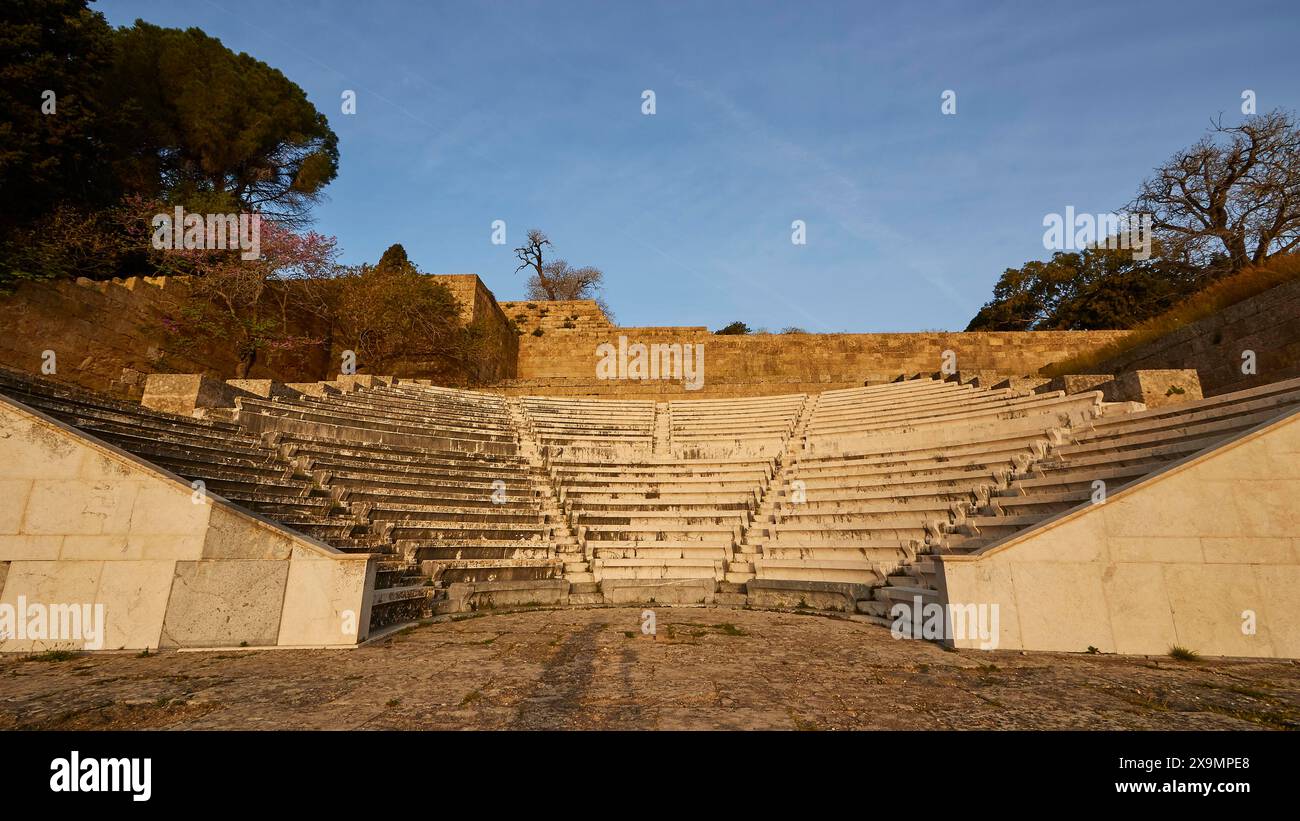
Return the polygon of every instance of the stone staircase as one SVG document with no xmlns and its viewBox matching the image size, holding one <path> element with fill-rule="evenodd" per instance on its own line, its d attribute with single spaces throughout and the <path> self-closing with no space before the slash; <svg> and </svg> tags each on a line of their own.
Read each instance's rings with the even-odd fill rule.
<svg viewBox="0 0 1300 821">
<path fill-rule="evenodd" d="M 669 404 L 665 402 L 656 402 L 655 407 L 652 447 L 652 453 L 655 457 L 663 458 L 671 455 L 671 419 L 669 413 Z"/>
<path fill-rule="evenodd" d="M 802 449 L 809 424 L 820 399 L 820 394 L 814 394 L 803 402 L 790 434 L 786 439 L 774 473 L 770 482 L 764 487 L 752 522 L 744 532 L 740 541 L 737 566 L 728 569 L 737 576 L 731 580 L 748 582 L 756 577 L 756 563 L 761 562 L 763 555 L 762 546 L 772 531 L 770 525 L 777 523 L 779 505 L 789 501 L 784 485 L 786 478 L 786 467 L 794 462 L 797 453 Z"/>
<path fill-rule="evenodd" d="M 545 457 L 538 445 L 534 426 L 520 400 L 514 397 L 507 399 L 511 420 L 519 434 L 519 454 L 527 461 L 540 489 L 541 507 L 548 523 L 552 523 L 551 540 L 556 557 L 562 561 L 564 578 L 569 582 L 569 604 L 600 603 L 599 588 L 592 573 L 589 559 L 583 546 L 575 536 L 566 514 L 559 503 L 549 472 Z"/>
</svg>

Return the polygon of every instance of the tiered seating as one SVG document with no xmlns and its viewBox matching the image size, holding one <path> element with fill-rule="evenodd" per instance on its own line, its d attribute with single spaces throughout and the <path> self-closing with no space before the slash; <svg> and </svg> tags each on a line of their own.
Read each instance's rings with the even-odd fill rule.
<svg viewBox="0 0 1300 821">
<path fill-rule="evenodd" d="M 580 458 L 587 456 L 649 456 L 653 447 L 655 404 L 649 401 L 594 400 L 538 397 L 528 396 L 521 400 L 527 416 L 527 422 L 541 452 L 553 457 Z"/>
<path fill-rule="evenodd" d="M 342 441 L 366 442 L 457 452 L 509 455 L 517 453 L 517 435 L 511 425 L 503 398 L 473 392 L 423 386 L 364 388 L 354 392 L 292 398 L 276 397 L 269 399 L 241 397 L 236 400 L 239 423 L 252 430 L 292 431 Z"/>
<path fill-rule="evenodd" d="M 257 414 L 292 422 L 275 434 L 287 457 L 369 520 L 370 538 L 392 543 L 438 583 L 556 578 L 562 570 L 550 540 L 550 530 L 540 503 L 539 480 L 519 453 L 507 405 L 499 396 L 416 385 L 361 388 L 341 395 L 261 402 L 251 405 Z M 293 422 L 305 419 L 330 420 L 306 434 Z M 399 442 L 384 442 L 381 435 L 398 427 L 405 438 Z M 239 419 L 243 423 L 250 404 L 241 399 Z"/>
<path fill-rule="evenodd" d="M 0 391 L 179 474 L 218 495 L 343 550 L 381 553 L 374 626 L 426 613 L 433 592 L 451 582 L 545 581 L 565 575 L 573 595 L 600 598 L 596 583 L 617 580 L 705 580 L 732 584 L 718 593 L 736 594 L 747 579 L 848 583 L 877 586 L 869 612 L 910 595 L 933 595 L 934 552 L 975 551 L 1091 500 L 1098 479 L 1111 494 L 1173 462 L 1300 408 L 1300 379 L 1148 410 L 1126 403 L 1104 403 L 1099 392 L 1033 394 L 924 379 L 854 389 L 738 400 L 654 402 L 502 396 L 378 380 L 312 395 L 240 396 L 233 410 L 214 409 L 202 420 L 168 414 L 0 370 Z"/>
<path fill-rule="evenodd" d="M 193 483 L 200 480 L 205 491 L 346 551 L 393 553 L 392 544 L 365 537 L 370 527 L 364 515 L 301 472 L 277 450 L 248 435 L 231 422 L 177 416 L 65 386 L 53 381 L 0 369 L 0 391 L 14 399 L 166 469 Z M 421 613 L 429 594 L 409 563 L 395 556 L 379 563 L 376 587 L 384 592 L 376 595 L 371 627 L 380 627 Z"/>
<path fill-rule="evenodd" d="M 1065 421 L 1092 417 L 1099 411 L 1099 394 L 1073 396 L 1064 415 L 1057 395 L 1035 405 L 1005 391 L 990 391 L 934 380 L 915 381 L 832 392 L 820 396 L 804 433 L 806 450 L 794 452 L 770 503 L 770 521 L 757 524 L 748 541 L 763 554 L 754 561 L 757 578 L 880 584 L 891 572 L 910 562 L 953 523 L 962 521 L 971 506 L 988 497 L 991 487 L 1004 485 L 1012 470 L 1044 452 L 1052 430 Z"/>
<path fill-rule="evenodd" d="M 822 453 L 859 453 L 886 452 L 898 445 L 921 439 L 935 446 L 994 439 L 1016 432 L 1028 433 L 1054 427 L 1075 425 L 1097 415 L 1100 393 L 1065 394 L 1061 392 L 1028 395 L 1012 390 L 991 390 L 930 379 L 920 380 L 823 393 L 811 417 L 805 438 L 807 451 Z"/>
<path fill-rule="evenodd" d="M 1007 488 L 995 490 L 978 512 L 967 521 L 966 534 L 953 536 L 952 547 L 969 553 L 1072 508 L 1092 502 L 1095 481 L 1103 481 L 1108 495 L 1172 462 L 1221 443 L 1230 438 L 1300 407 L 1300 379 L 1293 379 L 1248 390 L 1116 416 L 1098 418 L 1089 426 L 1070 430 L 1060 443 L 1052 446 L 1046 457 L 1015 471 Z"/>
<path fill-rule="evenodd" d="M 646 460 L 613 463 L 604 460 L 552 461 L 549 470 L 564 509 L 583 542 L 596 579 L 705 578 L 723 580 L 737 543 L 776 467 L 772 459 Z"/>
<path fill-rule="evenodd" d="M 780 452 L 795 426 L 797 418 L 807 399 L 805 393 L 779 396 L 744 399 L 681 401 L 668 402 L 672 453 L 680 458 L 695 459 L 719 455 L 771 456 Z"/>
</svg>

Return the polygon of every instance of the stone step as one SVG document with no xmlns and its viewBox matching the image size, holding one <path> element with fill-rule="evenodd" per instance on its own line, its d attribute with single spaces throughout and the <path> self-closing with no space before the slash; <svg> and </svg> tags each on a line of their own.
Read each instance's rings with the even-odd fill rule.
<svg viewBox="0 0 1300 821">
<path fill-rule="evenodd" d="M 372 522 L 456 522 L 468 527 L 477 525 L 490 527 L 520 524 L 539 525 L 544 524 L 544 516 L 539 508 L 474 507 L 453 507 L 428 504 L 375 502 L 367 504 L 364 509 Z"/>
<path fill-rule="evenodd" d="M 921 598 L 923 605 L 938 601 L 938 591 L 926 587 L 885 585 L 874 589 L 873 595 L 876 600 L 888 606 L 900 602 L 912 605 L 917 597 Z"/>
<path fill-rule="evenodd" d="M 430 540 L 462 542 L 468 540 L 509 541 L 544 540 L 549 532 L 545 525 L 532 526 L 523 524 L 507 525 L 502 524 L 460 525 L 453 522 L 405 519 L 385 521 L 384 526 L 394 540 Z"/>
<path fill-rule="evenodd" d="M 811 559 L 788 559 L 764 557 L 754 561 L 755 577 L 761 579 L 779 579 L 797 581 L 838 582 L 871 585 L 882 583 L 893 566 L 875 562 L 859 560 Z"/>
<path fill-rule="evenodd" d="M 293 455 L 310 456 L 333 459 L 364 465 L 379 465 L 478 466 L 512 474 L 526 474 L 528 470 L 521 458 L 505 454 L 474 453 L 461 451 L 449 451 L 411 446 L 357 442 L 341 442 L 313 438 L 291 433 L 279 433 L 278 442 Z"/>
<path fill-rule="evenodd" d="M 725 572 L 722 566 L 723 559 L 660 559 L 618 558 L 618 559 L 593 559 L 593 573 L 602 582 L 618 579 L 640 580 L 695 579 L 707 579 L 712 584 L 724 577 Z"/>
<path fill-rule="evenodd" d="M 644 509 L 621 511 L 580 510 L 573 513 L 572 521 L 579 526 L 624 525 L 636 528 L 643 528 L 660 526 L 671 529 L 680 529 L 685 527 L 706 526 L 710 529 L 730 529 L 741 525 L 749 519 L 748 508 L 715 510 L 650 510 Z"/>
<path fill-rule="evenodd" d="M 242 425 L 244 414 L 256 414 L 349 427 L 359 427 L 371 430 L 413 434 L 425 436 L 438 436 L 469 441 L 515 442 L 515 434 L 503 430 L 496 432 L 470 427 L 456 427 L 448 425 L 433 425 L 412 421 L 398 421 L 392 416 L 375 412 L 369 412 L 341 401 L 329 401 L 319 404 L 275 398 L 268 400 L 240 397 L 235 402 L 241 413 L 240 420 Z"/>
<path fill-rule="evenodd" d="M 861 614 L 883 619 L 888 618 L 889 614 L 889 604 L 885 602 L 872 599 L 861 599 L 856 602 L 856 611 Z"/>
</svg>

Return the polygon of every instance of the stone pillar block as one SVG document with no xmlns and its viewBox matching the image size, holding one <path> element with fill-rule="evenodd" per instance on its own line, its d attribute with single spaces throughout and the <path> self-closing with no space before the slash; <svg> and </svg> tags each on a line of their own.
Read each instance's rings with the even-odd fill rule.
<svg viewBox="0 0 1300 821">
<path fill-rule="evenodd" d="M 198 408 L 234 407 L 234 391 L 221 380 L 202 374 L 148 374 L 141 404 L 152 409 L 191 417 Z"/>
<path fill-rule="evenodd" d="M 1133 371 L 1119 375 L 1115 378 L 1117 401 L 1141 401 L 1149 408 L 1196 400 L 1203 398 L 1198 372 L 1194 369 L 1152 369 Z"/>
</svg>

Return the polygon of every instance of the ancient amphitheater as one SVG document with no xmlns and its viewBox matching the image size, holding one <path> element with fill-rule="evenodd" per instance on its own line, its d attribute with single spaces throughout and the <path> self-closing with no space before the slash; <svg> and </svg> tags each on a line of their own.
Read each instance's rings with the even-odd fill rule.
<svg viewBox="0 0 1300 821">
<path fill-rule="evenodd" d="M 1163 654 L 1175 644 L 1212 656 L 1300 656 L 1300 378 L 1204 396 L 1194 370 L 1138 370 L 1119 375 L 1056 378 L 941 372 L 868 375 L 855 386 L 781 393 L 730 385 L 722 397 L 696 399 L 682 390 L 641 399 L 577 396 L 573 379 L 546 395 L 519 381 L 480 391 L 437 387 L 421 379 L 355 374 L 309 384 L 151 373 L 138 403 L 7 367 L 0 374 L 0 602 L 95 602 L 109 614 L 101 649 L 347 646 L 373 640 L 414 621 L 470 610 L 643 604 L 827 611 L 897 629 L 897 604 L 943 614 L 937 639 L 955 647 Z M 10 634 L 0 648 L 28 650 L 70 646 Z M 992 643 L 972 630 L 978 609 L 996 609 Z"/>
<path fill-rule="evenodd" d="M 357 646 L 429 617 L 517 608 L 689 605 L 833 613 L 961 648 L 1161 654 L 1178 645 L 1211 656 L 1300 657 L 1300 380 L 1287 373 L 1249 379 L 1248 388 L 1209 369 L 1136 369 L 1049 379 L 1035 376 L 1037 366 L 1115 334 L 885 334 L 727 338 L 699 329 L 618 329 L 589 304 L 498 304 L 476 279 L 459 277 L 477 311 L 516 314 L 508 377 L 476 390 L 434 386 L 426 379 L 356 373 L 318 382 L 228 381 L 201 374 L 140 374 L 135 398 L 40 376 L 39 349 L 6 353 L 0 381 L 0 611 L 27 603 L 102 604 L 108 625 L 97 640 L 54 640 L 0 620 L 0 650 Z M 628 335 L 708 348 L 706 390 L 686 391 L 680 381 L 599 381 L 590 374 L 595 346 Z M 88 347 L 123 310 L 105 308 L 63 340 L 65 349 Z M 95 283 L 94 294 L 133 293 L 129 282 Z M 56 304 L 48 317 L 78 316 Z"/>
</svg>

